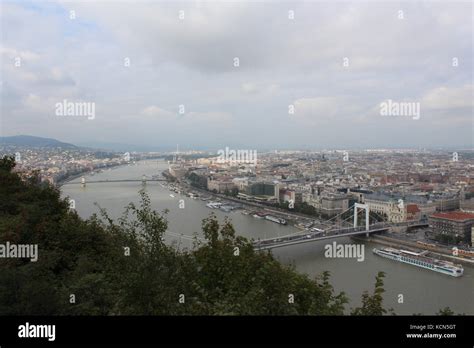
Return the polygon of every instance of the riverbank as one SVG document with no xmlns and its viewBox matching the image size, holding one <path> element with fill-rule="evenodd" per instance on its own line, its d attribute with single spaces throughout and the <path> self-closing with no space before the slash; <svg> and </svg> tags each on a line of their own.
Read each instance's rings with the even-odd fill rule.
<svg viewBox="0 0 474 348">
<path fill-rule="evenodd" d="M 180 186 L 183 191 L 196 191 L 211 197 L 229 202 L 236 203 L 243 206 L 247 210 L 255 210 L 255 208 L 271 213 L 288 221 L 289 224 L 294 226 L 300 228 L 297 224 L 302 220 L 310 221 L 314 224 L 324 225 L 326 223 L 314 216 L 307 215 L 302 213 L 292 212 L 279 208 L 262 204 L 251 202 L 227 195 L 217 193 L 204 189 L 189 185 L 189 183 L 173 181 L 169 178 L 175 178 L 168 174 L 164 175 L 166 171 L 162 173 L 164 177 L 168 179 L 168 183 L 174 184 Z"/>
<path fill-rule="evenodd" d="M 105 167 L 98 168 L 91 170 L 86 171 L 76 174 L 71 175 L 61 180 L 57 181 L 55 185 L 59 188 L 67 183 L 72 181 L 85 175 L 89 175 L 98 171 L 99 170 L 105 170 L 120 167 L 128 164 L 120 163 L 122 164 L 113 165 Z"/>
</svg>

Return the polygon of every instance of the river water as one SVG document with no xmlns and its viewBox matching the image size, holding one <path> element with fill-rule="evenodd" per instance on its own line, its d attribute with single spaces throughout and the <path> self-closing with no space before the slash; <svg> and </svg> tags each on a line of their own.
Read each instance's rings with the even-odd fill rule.
<svg viewBox="0 0 474 348">
<path fill-rule="evenodd" d="M 372 292 L 377 272 L 382 271 L 386 272 L 384 302 L 386 307 L 392 307 L 397 314 L 434 314 L 440 309 L 448 306 L 456 313 L 474 314 L 474 267 L 464 265 L 464 277 L 456 278 L 378 257 L 372 253 L 373 243 L 365 243 L 365 258 L 361 263 L 355 258 L 325 258 L 325 244 L 332 244 L 332 240 L 321 241 L 274 249 L 273 254 L 282 262 L 294 265 L 298 271 L 313 277 L 327 270 L 331 272 L 331 281 L 336 291 L 344 291 L 350 299 L 348 309 L 359 305 L 362 293 L 366 290 Z M 187 237 L 197 233 L 199 237 L 202 219 L 214 212 L 221 222 L 226 216 L 231 219 L 237 234 L 251 238 L 267 238 L 299 232 L 295 227 L 281 225 L 242 214 L 238 211 L 227 213 L 220 210 L 207 208 L 204 201 L 189 198 L 170 191 L 158 182 L 148 182 L 145 187 L 151 199 L 153 208 L 160 212 L 168 208 L 167 218 L 169 222 L 167 241 L 175 243 L 182 248 L 190 248 L 193 242 Z M 106 209 L 111 217 L 117 218 L 129 202 L 139 202 L 138 192 L 142 187 L 142 182 L 90 183 L 84 188 L 79 185 L 66 184 L 61 188 L 63 196 L 68 196 L 75 200 L 76 210 L 81 217 L 87 218 L 94 213 L 98 213 L 98 208 L 95 203 Z M 118 167 L 90 176 L 86 176 L 86 182 L 96 180 L 141 179 L 144 174 L 149 176 L 159 174 L 168 166 L 163 160 L 149 160 L 126 166 Z M 349 238 L 335 239 L 338 244 L 355 243 Z M 184 200 L 184 209 L 179 206 L 179 200 Z M 79 178 L 70 182 L 80 182 Z"/>
</svg>

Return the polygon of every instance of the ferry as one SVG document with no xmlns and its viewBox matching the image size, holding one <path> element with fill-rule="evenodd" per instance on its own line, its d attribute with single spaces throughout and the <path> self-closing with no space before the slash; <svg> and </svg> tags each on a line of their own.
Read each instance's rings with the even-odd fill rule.
<svg viewBox="0 0 474 348">
<path fill-rule="evenodd" d="M 210 202 L 206 204 L 206 207 L 213 209 L 215 209 L 219 208 L 222 204 L 223 203 L 217 202 Z"/>
<path fill-rule="evenodd" d="M 228 205 L 220 205 L 219 207 L 222 211 L 227 212 L 231 212 L 234 208 L 234 206 Z"/>
<path fill-rule="evenodd" d="M 287 223 L 287 221 L 286 220 L 282 218 L 278 218 L 274 216 L 270 215 L 266 215 L 265 218 L 265 219 L 279 224 L 286 225 Z"/>
<path fill-rule="evenodd" d="M 399 249 L 387 248 L 383 248 L 379 249 L 375 248 L 372 251 L 377 255 L 394 260 L 395 261 L 406 263 L 411 265 L 427 269 L 444 274 L 456 277 L 459 277 L 463 275 L 463 266 L 455 264 L 451 262 L 439 260 L 425 256 L 428 251 L 418 253 Z"/>
</svg>

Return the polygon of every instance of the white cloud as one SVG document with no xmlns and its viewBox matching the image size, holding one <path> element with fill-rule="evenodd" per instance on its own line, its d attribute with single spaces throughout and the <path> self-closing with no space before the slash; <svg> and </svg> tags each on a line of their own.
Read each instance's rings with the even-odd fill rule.
<svg viewBox="0 0 474 348">
<path fill-rule="evenodd" d="M 176 115 L 171 112 L 168 111 L 153 105 L 142 110 L 141 114 L 146 116 L 155 118 L 160 119 L 168 119 L 168 120 L 174 117 L 176 117 Z"/>
<path fill-rule="evenodd" d="M 44 136 L 61 137 L 71 125 L 50 120 L 49 104 L 65 99 L 96 101 L 100 116 L 94 121 L 102 127 L 91 128 L 91 123 L 78 124 L 69 141 L 116 137 L 110 141 L 120 141 L 126 134 L 128 142 L 160 144 L 177 134 L 190 144 L 202 145 L 220 135 L 230 142 L 234 140 L 265 147 L 305 144 L 321 146 L 337 143 L 341 138 L 341 129 L 354 130 L 359 126 L 376 128 L 376 135 L 381 144 L 392 136 L 409 145 L 428 142 L 441 131 L 446 132 L 445 143 L 471 140 L 469 127 L 445 127 L 440 123 L 449 119 L 452 125 L 469 122 L 472 99 L 472 72 L 468 62 L 472 62 L 472 21 L 469 3 L 435 3 L 417 2 L 403 5 L 406 20 L 397 20 L 399 5 L 392 3 L 343 3 L 317 2 L 292 4 L 295 20 L 288 20 L 287 3 L 205 2 L 199 6 L 190 2 L 65 2 L 29 3 L 2 3 L 1 25 L 12 30 L 5 31 L 1 48 L 3 89 L 2 114 L 5 133 L 13 133 L 29 122 L 29 129 L 45 130 Z M 409 127 L 426 127 L 415 137 L 406 135 L 407 122 L 382 121 L 378 114 L 378 104 L 385 99 L 421 101 L 422 118 L 419 123 Z M 19 70 L 12 65 L 15 56 L 22 56 L 23 64 Z M 314 136 L 314 130 L 322 125 L 326 139 Z M 176 108 L 181 104 L 186 105 L 186 115 L 179 115 Z M 459 57 L 460 67 L 451 67 L 451 57 Z M 68 18 L 70 8 L 76 11 L 77 19 L 73 21 Z M 233 57 L 240 57 L 240 68 L 233 67 Z M 288 115 L 287 108 L 293 102 L 296 114 Z M 131 57 L 131 67 L 124 67 L 124 57 Z M 349 57 L 350 67 L 342 67 L 343 57 Z M 179 10 L 184 10 L 184 21 L 178 18 Z M 271 126 L 272 132 L 261 131 Z"/>
<path fill-rule="evenodd" d="M 27 50 L 18 50 L 14 48 L 10 47 L 0 46 L 0 53 L 5 56 L 6 59 L 13 60 L 17 58 L 21 58 L 20 59 L 28 62 L 37 61 L 40 59 L 40 55 L 37 53 Z"/>
<path fill-rule="evenodd" d="M 421 102 L 423 108 L 430 109 L 449 109 L 453 110 L 459 108 L 472 108 L 473 104 L 473 84 L 467 84 L 462 86 L 448 87 L 445 86 L 437 87 L 429 91 L 422 97 Z"/>
<path fill-rule="evenodd" d="M 337 98 L 331 97 L 317 97 L 315 98 L 303 98 L 299 99 L 294 102 L 295 108 L 295 113 L 296 117 L 308 121 L 310 120 L 314 122 L 323 121 L 333 117 L 337 112 L 340 107 L 339 102 Z"/>
<path fill-rule="evenodd" d="M 232 115 L 227 112 L 189 112 L 184 116 L 182 120 L 186 122 L 190 122 L 197 125 L 200 125 L 205 128 L 208 127 L 211 129 L 216 128 L 220 128 L 224 126 L 230 126 L 232 119 Z"/>
</svg>

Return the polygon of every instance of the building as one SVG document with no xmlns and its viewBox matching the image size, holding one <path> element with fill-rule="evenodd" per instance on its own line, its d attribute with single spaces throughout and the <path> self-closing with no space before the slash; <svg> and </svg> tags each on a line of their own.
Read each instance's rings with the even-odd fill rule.
<svg viewBox="0 0 474 348">
<path fill-rule="evenodd" d="M 446 235 L 458 239 L 462 240 L 467 243 L 472 243 L 471 232 L 474 225 L 474 214 L 460 211 L 456 211 L 452 212 L 438 212 L 430 216 L 428 220 L 431 228 L 432 228 L 435 235 Z"/>
<path fill-rule="evenodd" d="M 281 189 L 280 190 L 280 197 L 279 195 L 280 202 L 292 202 L 296 204 L 299 204 L 303 202 L 303 193 L 301 192 L 296 192 L 295 190 Z"/>
<path fill-rule="evenodd" d="M 188 170 L 189 169 L 181 165 L 170 165 L 169 168 L 169 174 L 177 179 L 183 179 Z"/>
<path fill-rule="evenodd" d="M 386 217 L 387 221 L 392 222 L 402 222 L 406 221 L 407 217 L 406 205 L 404 203 L 402 198 L 394 197 L 383 194 L 376 193 L 378 194 L 370 194 L 364 196 L 364 203 L 368 205 L 369 211 L 374 212 L 381 217 Z"/>
<path fill-rule="evenodd" d="M 469 213 L 474 213 L 474 198 L 472 198 L 468 200 L 462 200 L 460 203 L 460 207 L 461 211 Z"/>
<path fill-rule="evenodd" d="M 417 204 L 412 204 L 412 203 L 406 205 L 406 221 L 419 221 L 421 218 L 421 211 L 418 206 Z"/>
<path fill-rule="evenodd" d="M 474 246 L 474 224 L 471 228 L 471 247 Z"/>
<path fill-rule="evenodd" d="M 320 196 L 316 195 L 307 203 L 315 208 L 317 212 L 326 217 L 332 217 L 336 215 L 340 214 L 349 209 L 349 200 L 346 195 L 332 194 L 328 194 L 324 196 Z"/>
<path fill-rule="evenodd" d="M 246 195 L 265 197 L 272 197 L 278 201 L 279 201 L 279 184 L 277 183 L 261 182 L 256 182 L 258 183 L 249 184 L 246 188 Z"/>
<path fill-rule="evenodd" d="M 239 191 L 245 191 L 249 183 L 248 182 L 248 178 L 244 177 L 243 178 L 239 177 L 235 178 L 233 178 L 232 181 Z"/>
<path fill-rule="evenodd" d="M 458 197 L 441 197 L 435 201 L 436 205 L 436 210 L 441 212 L 445 211 L 449 211 L 456 210 L 460 208 L 460 198 Z"/>
<path fill-rule="evenodd" d="M 207 185 L 207 187 L 209 191 L 213 191 L 219 193 L 231 192 L 235 187 L 234 183 L 231 180 L 219 179 L 208 178 Z"/>
<path fill-rule="evenodd" d="M 348 198 L 344 195 L 331 195 L 329 196 L 322 197 L 321 202 L 321 213 L 325 216 L 331 217 L 340 214 L 348 209 L 349 202 Z"/>
</svg>

